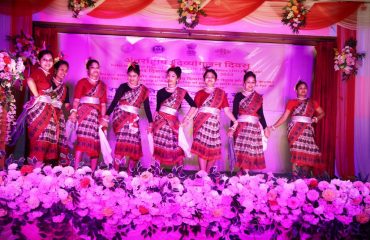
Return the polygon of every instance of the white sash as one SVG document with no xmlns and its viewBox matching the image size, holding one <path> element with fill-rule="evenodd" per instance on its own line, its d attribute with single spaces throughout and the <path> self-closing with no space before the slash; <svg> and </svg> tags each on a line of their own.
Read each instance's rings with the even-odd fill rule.
<svg viewBox="0 0 370 240">
<path fill-rule="evenodd" d="M 127 112 L 139 115 L 140 109 L 136 107 L 128 105 L 119 105 L 119 108 L 124 111 Z"/>
<path fill-rule="evenodd" d="M 99 126 L 99 135 L 100 143 L 101 153 L 102 153 L 105 164 L 108 165 L 113 163 L 113 159 L 111 153 L 112 153 L 112 149 L 111 148 L 104 132 L 102 129 L 102 126 Z"/>
<path fill-rule="evenodd" d="M 239 115 L 237 121 L 240 122 L 246 122 L 254 124 L 257 124 L 259 122 L 259 118 L 255 116 L 249 115 Z"/>
<path fill-rule="evenodd" d="M 167 113 L 167 114 L 175 116 L 177 114 L 177 110 L 176 109 L 165 106 L 161 106 L 159 110 L 161 112 Z"/>
<path fill-rule="evenodd" d="M 309 123 L 310 124 L 312 123 L 312 119 L 310 117 L 300 116 L 293 116 L 292 119 L 293 123 L 294 122 Z"/>
<path fill-rule="evenodd" d="M 220 113 L 220 109 L 211 107 L 202 107 L 197 111 L 200 112 L 207 113 L 211 113 L 213 115 L 218 115 Z"/>
<path fill-rule="evenodd" d="M 80 100 L 80 103 L 83 104 L 100 104 L 100 99 L 95 97 L 91 97 L 85 96 L 86 97 L 82 97 Z"/>
<path fill-rule="evenodd" d="M 189 158 L 191 157 L 191 147 L 187 141 L 183 127 L 180 124 L 178 132 L 178 145 L 182 148 L 184 152 L 186 157 Z"/>
<path fill-rule="evenodd" d="M 47 95 L 40 95 L 37 99 L 38 102 L 41 102 L 50 104 L 54 107 L 60 109 L 61 109 L 61 108 L 63 104 L 62 102 L 54 99 L 51 99 L 51 97 Z"/>
</svg>

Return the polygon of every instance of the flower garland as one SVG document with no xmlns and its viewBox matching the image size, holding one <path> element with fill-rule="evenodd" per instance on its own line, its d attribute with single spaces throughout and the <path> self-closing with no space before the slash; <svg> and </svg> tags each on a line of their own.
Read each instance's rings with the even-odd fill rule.
<svg viewBox="0 0 370 240">
<path fill-rule="evenodd" d="M 309 11 L 303 4 L 305 0 L 289 0 L 287 6 L 283 8 L 284 12 L 283 13 L 282 20 L 281 20 L 284 25 L 289 25 L 293 32 L 294 33 L 299 33 L 300 28 L 305 26 L 306 24 L 306 16 Z"/>
<path fill-rule="evenodd" d="M 211 174 L 201 171 L 191 176 L 182 176 L 180 168 L 174 168 L 170 174 L 164 173 L 157 163 L 147 170 L 138 167 L 130 177 L 127 173 L 100 169 L 94 172 L 86 166 L 74 171 L 74 167 L 48 166 L 36 168 L 25 165 L 19 170 L 17 164 L 10 164 L 7 172 L 0 172 L 0 220 L 14 230 L 13 234 L 21 234 L 19 224 L 30 223 L 38 226 L 43 238 L 48 238 L 44 234 L 51 233 L 55 230 L 64 233 L 64 227 L 72 226 L 80 234 L 89 239 L 114 239 L 129 238 L 128 233 L 140 227 L 142 238 L 151 237 L 161 231 L 165 233 L 178 232 L 185 238 L 192 232 L 195 236 L 201 232 L 212 238 L 217 236 L 223 239 L 242 239 L 248 235 L 272 231 L 276 240 L 283 231 L 292 234 L 290 238 L 299 239 L 305 234 L 314 237 L 318 234 L 326 239 L 365 239 L 369 228 L 370 206 L 370 183 L 358 181 L 353 182 L 336 179 L 320 181 L 314 178 L 290 180 L 283 178 L 277 178 L 271 174 L 246 175 L 228 177 L 217 172 L 212 169 Z M 59 228 L 61 223 L 65 223 L 63 229 Z"/>
<path fill-rule="evenodd" d="M 344 47 L 340 53 L 338 49 L 334 49 L 335 53 L 334 62 L 334 67 L 335 71 L 342 71 L 342 80 L 348 80 L 352 74 L 356 75 L 358 70 L 358 61 L 363 59 L 365 57 L 365 53 L 357 53 L 356 50 L 357 41 L 353 39 L 348 39 L 350 40 L 347 40 Z"/>
<path fill-rule="evenodd" d="M 10 134 L 12 129 L 16 122 L 16 111 L 15 98 L 13 93 L 14 85 L 19 81 L 24 80 L 23 72 L 25 68 L 21 57 L 17 59 L 13 57 L 8 53 L 4 51 L 0 51 L 0 86 L 2 94 L 0 96 L 0 103 L 1 111 L 6 110 L 7 112 L 7 130 L 6 141 L 9 142 L 10 140 Z"/>
<path fill-rule="evenodd" d="M 70 9 L 73 13 L 73 17 L 76 18 L 77 18 L 81 10 L 86 9 L 84 8 L 94 7 L 96 0 L 69 0 L 68 3 L 68 9 Z"/>
<path fill-rule="evenodd" d="M 22 58 L 22 59 L 25 64 L 30 63 L 28 64 L 35 65 L 38 61 L 37 56 L 39 52 L 41 49 L 35 46 L 35 42 L 32 36 L 26 34 L 25 35 L 23 31 L 20 32 L 22 33 L 12 37 L 8 38 L 13 41 L 14 46 L 15 50 L 15 56 L 18 58 Z"/>
<path fill-rule="evenodd" d="M 178 20 L 181 25 L 182 22 L 185 26 L 185 28 L 191 28 L 193 29 L 199 22 L 199 15 L 207 16 L 206 15 L 206 14 L 201 8 L 201 1 L 199 0 L 178 0 L 179 6 L 178 12 L 179 16 Z"/>
</svg>

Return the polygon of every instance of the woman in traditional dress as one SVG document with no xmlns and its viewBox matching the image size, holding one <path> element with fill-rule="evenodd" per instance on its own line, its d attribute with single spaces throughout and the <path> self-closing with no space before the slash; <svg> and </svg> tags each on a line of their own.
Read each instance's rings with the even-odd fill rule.
<svg viewBox="0 0 370 240">
<path fill-rule="evenodd" d="M 262 133 L 259 123 L 261 123 L 264 130 L 264 135 L 269 138 L 270 132 L 267 126 L 263 112 L 263 97 L 255 91 L 256 81 L 256 76 L 251 70 L 245 73 L 243 80 L 244 84 L 243 91 L 236 94 L 233 103 L 233 114 L 239 123 L 236 128 L 232 127 L 229 133 L 230 136 L 234 136 L 234 148 L 236 160 L 236 165 L 242 170 L 260 170 L 265 168 L 265 162 L 263 150 Z"/>
<path fill-rule="evenodd" d="M 317 122 L 325 116 L 323 109 L 319 106 L 317 102 L 311 99 L 307 98 L 308 88 L 307 83 L 303 81 L 299 81 L 295 87 L 297 94 L 297 99 L 289 100 L 287 104 L 286 109 L 282 116 L 278 120 L 277 122 L 270 127 L 273 131 L 281 125 L 291 116 L 291 121 L 288 126 L 288 139 L 291 155 L 291 161 L 293 164 L 293 174 L 296 175 L 302 170 L 302 174 L 308 176 L 310 169 L 315 171 L 325 169 L 325 161 L 321 157 L 320 151 L 314 139 L 314 129 L 312 124 Z"/>
<path fill-rule="evenodd" d="M 179 131 L 180 123 L 177 116 L 178 111 L 184 98 L 191 108 L 184 118 L 183 124 L 188 124 L 196 110 L 196 106 L 195 103 L 186 90 L 177 86 L 178 82 L 181 77 L 181 67 L 170 67 L 167 71 L 167 76 L 168 86 L 159 90 L 157 93 L 157 105 L 156 109 L 157 113 L 153 123 L 153 128 L 154 152 L 153 157 L 162 164 L 169 165 L 183 165 L 184 151 L 179 145 Z"/>
<path fill-rule="evenodd" d="M 106 110 L 107 95 L 106 94 L 106 85 L 100 79 L 100 65 L 98 61 L 94 59 L 89 59 L 86 66 L 88 77 L 79 80 L 76 86 L 74 95 L 73 108 L 70 112 L 71 112 L 70 118 L 72 122 L 78 122 L 77 132 L 77 137 L 75 161 L 74 169 L 78 168 L 82 157 L 82 153 L 86 153 L 90 157 L 92 170 L 95 171 L 96 168 L 100 150 L 99 131 L 99 127 L 100 123 L 103 124 L 103 116 L 105 116 Z"/>
<path fill-rule="evenodd" d="M 206 70 L 203 76 L 206 86 L 205 88 L 197 92 L 195 96 L 195 102 L 198 109 L 198 112 L 194 119 L 193 136 L 194 140 L 190 151 L 198 156 L 199 165 L 201 170 L 209 172 L 210 168 L 214 166 L 215 161 L 221 158 L 221 147 L 220 124 L 220 110 L 223 109 L 227 117 L 234 122 L 233 129 L 239 124 L 229 109 L 229 106 L 226 93 L 222 89 L 214 87 L 217 79 L 217 73 L 212 69 L 206 69 Z"/>
<path fill-rule="evenodd" d="M 58 159 L 58 137 L 59 125 L 58 127 L 59 118 L 54 106 L 58 105 L 56 100 L 51 81 L 52 75 L 49 71 L 52 69 L 53 63 L 53 58 L 52 53 L 48 50 L 44 50 L 39 53 L 38 58 L 41 65 L 33 71 L 27 81 L 28 86 L 33 97 L 25 106 L 27 113 L 27 119 L 26 117 L 28 135 L 30 143 L 30 152 L 29 156 L 31 160 L 30 164 L 34 164 L 38 166 L 49 161 Z"/>
<path fill-rule="evenodd" d="M 58 139 L 58 154 L 60 158 L 58 159 L 60 165 L 65 166 L 69 165 L 69 160 L 67 156 L 69 151 L 67 143 L 67 139 L 65 135 L 66 121 L 64 113 L 62 109 L 63 104 L 68 111 L 70 107 L 69 94 L 68 87 L 64 84 L 65 77 L 68 73 L 69 65 L 65 60 L 60 60 L 54 64 L 54 76 L 52 79 L 51 83 L 53 90 L 54 98 L 57 103 L 58 104 L 54 104 L 58 119 L 58 125 L 59 127 L 57 131 Z"/>
<path fill-rule="evenodd" d="M 113 112 L 113 127 L 116 137 L 115 157 L 114 162 L 114 168 L 118 171 L 121 164 L 126 164 L 125 157 L 127 157 L 127 164 L 129 169 L 134 168 L 136 164 L 143 155 L 142 148 L 139 125 L 139 114 L 141 105 L 144 104 L 144 108 L 149 124 L 151 130 L 152 121 L 153 123 L 149 100 L 149 89 L 139 82 L 140 76 L 140 68 L 138 64 L 134 62 L 135 63 L 131 63 L 127 71 L 128 82 L 120 85 L 116 92 L 113 100 L 107 111 L 108 116 Z"/>
</svg>

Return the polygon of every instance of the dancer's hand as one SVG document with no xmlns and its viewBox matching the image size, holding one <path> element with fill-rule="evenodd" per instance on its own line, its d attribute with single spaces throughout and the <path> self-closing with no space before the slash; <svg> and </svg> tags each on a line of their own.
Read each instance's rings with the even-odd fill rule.
<svg viewBox="0 0 370 240">
<path fill-rule="evenodd" d="M 234 135 L 234 130 L 230 129 L 229 129 L 227 133 L 228 137 L 233 137 Z"/>
<path fill-rule="evenodd" d="M 152 123 L 149 123 L 147 130 L 148 133 L 152 133 L 153 132 L 153 128 Z"/>
<path fill-rule="evenodd" d="M 264 129 L 264 134 L 266 138 L 269 138 L 271 133 L 270 128 L 268 127 Z"/>
<path fill-rule="evenodd" d="M 104 127 L 102 128 L 108 128 L 109 119 L 106 115 L 104 118 L 103 116 L 100 120 L 100 125 Z"/>
<path fill-rule="evenodd" d="M 313 117 L 312 120 L 313 123 L 317 123 L 318 122 L 318 118 L 317 117 Z"/>
<path fill-rule="evenodd" d="M 72 112 L 69 117 L 68 119 L 72 121 L 74 124 L 77 120 L 77 113 L 76 112 Z"/>
<path fill-rule="evenodd" d="M 190 118 L 186 116 L 183 120 L 182 125 L 185 126 L 189 124 L 190 122 Z"/>
<path fill-rule="evenodd" d="M 232 127 L 231 128 L 235 131 L 236 130 L 238 125 L 238 121 L 234 121 Z"/>
</svg>

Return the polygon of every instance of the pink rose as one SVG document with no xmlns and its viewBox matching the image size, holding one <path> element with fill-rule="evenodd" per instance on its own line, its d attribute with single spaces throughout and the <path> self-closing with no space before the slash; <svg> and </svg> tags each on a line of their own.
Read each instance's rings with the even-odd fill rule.
<svg viewBox="0 0 370 240">
<path fill-rule="evenodd" d="M 364 210 L 365 213 L 369 215 L 370 215 L 370 206 L 367 206 Z"/>
<path fill-rule="evenodd" d="M 357 197 L 351 200 L 351 203 L 354 205 L 359 205 L 362 201 L 362 196 L 357 196 Z"/>
<path fill-rule="evenodd" d="M 281 222 L 281 224 L 284 228 L 288 229 L 291 228 L 292 224 L 293 226 L 293 222 L 292 220 L 288 218 L 284 218 Z"/>
<path fill-rule="evenodd" d="M 6 210 L 2 208 L 0 208 L 0 217 L 3 217 L 7 215 L 7 210 Z"/>
<path fill-rule="evenodd" d="M 311 205 L 303 205 L 303 211 L 307 212 L 308 213 L 312 213 L 314 211 L 314 207 Z"/>
<path fill-rule="evenodd" d="M 368 222 L 369 220 L 369 215 L 365 213 L 361 213 L 357 215 L 356 216 L 357 223 L 358 222 L 362 224 L 364 224 Z"/>
<path fill-rule="evenodd" d="M 319 197 L 319 193 L 315 190 L 309 190 L 307 193 L 307 197 L 311 202 L 312 200 L 312 202 L 317 200 Z"/>
<path fill-rule="evenodd" d="M 361 188 L 364 187 L 364 183 L 360 181 L 355 181 L 353 184 L 353 186 L 357 188 Z"/>
<path fill-rule="evenodd" d="M 340 215 L 336 217 L 338 220 L 344 224 L 348 225 L 349 224 L 352 222 L 353 217 L 346 216 Z"/>
<path fill-rule="evenodd" d="M 315 217 L 315 216 L 310 214 L 307 214 L 303 215 L 304 222 L 305 221 L 309 223 L 311 223 Z"/>
<path fill-rule="evenodd" d="M 326 212 L 325 214 L 324 212 L 324 217 L 329 220 L 333 220 L 335 218 L 334 213 L 330 212 Z"/>
<path fill-rule="evenodd" d="M 109 217 L 113 215 L 114 212 L 112 208 L 108 207 L 105 207 L 102 212 L 105 217 Z"/>
<path fill-rule="evenodd" d="M 246 207 L 245 208 L 245 212 L 250 213 L 254 208 L 254 206 L 253 201 L 252 201 L 248 199 L 247 199 L 242 202 L 242 206 Z"/>
<path fill-rule="evenodd" d="M 352 188 L 351 190 L 350 188 L 349 195 L 351 198 L 355 198 L 359 196 L 360 195 L 359 191 L 355 188 Z"/>
<path fill-rule="evenodd" d="M 218 208 L 214 210 L 213 211 L 212 213 L 214 217 L 218 218 L 223 216 L 223 209 L 222 208 Z"/>
<path fill-rule="evenodd" d="M 299 200 L 295 197 L 291 197 L 290 199 L 289 197 L 287 204 L 288 202 L 288 207 L 292 209 L 294 209 L 298 208 L 298 207 L 300 204 Z"/>
<path fill-rule="evenodd" d="M 330 201 L 331 202 L 335 200 L 336 196 L 336 192 L 333 190 L 331 189 L 327 189 L 323 191 L 322 196 L 326 201 Z"/>
<path fill-rule="evenodd" d="M 295 188 L 297 192 L 307 192 L 308 188 L 308 187 L 304 180 L 300 179 L 299 179 L 294 182 L 295 184 Z"/>
<path fill-rule="evenodd" d="M 221 203 L 223 204 L 221 205 L 230 206 L 231 202 L 232 202 L 232 198 L 229 196 L 222 196 Z"/>
<path fill-rule="evenodd" d="M 272 210 L 278 210 L 279 208 L 279 206 L 276 200 L 268 200 L 268 203 Z"/>
<path fill-rule="evenodd" d="M 39 199 L 35 197 L 30 197 L 27 202 L 29 207 L 32 209 L 34 209 L 38 207 L 40 203 Z"/>
<path fill-rule="evenodd" d="M 276 190 L 273 189 L 269 191 L 267 195 L 268 195 L 268 200 L 275 200 L 277 196 L 277 194 Z"/>
<path fill-rule="evenodd" d="M 322 206 L 318 206 L 318 207 L 314 209 L 314 213 L 317 215 L 321 215 L 324 211 L 324 207 Z"/>
<path fill-rule="evenodd" d="M 54 216 L 52 217 L 52 221 L 55 223 L 60 223 L 64 220 L 65 216 L 63 213 L 60 215 Z"/>
<path fill-rule="evenodd" d="M 328 189 L 329 183 L 327 181 L 322 181 L 318 183 L 318 188 L 322 191 L 324 191 L 327 187 Z"/>
</svg>

